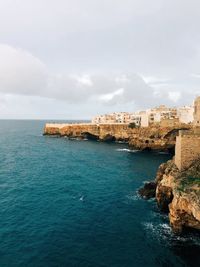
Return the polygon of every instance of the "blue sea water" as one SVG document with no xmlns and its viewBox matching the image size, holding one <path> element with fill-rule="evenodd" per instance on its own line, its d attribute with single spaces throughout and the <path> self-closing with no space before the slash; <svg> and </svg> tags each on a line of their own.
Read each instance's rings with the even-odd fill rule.
<svg viewBox="0 0 200 267">
<path fill-rule="evenodd" d="M 167 216 L 159 212 L 154 201 L 145 201 L 137 195 L 138 188 L 142 186 L 143 182 L 154 178 L 158 167 L 160 163 L 169 159 L 169 155 L 147 152 L 129 151 L 125 144 L 109 144 L 91 141 L 71 141 L 64 138 L 55 138 L 42 136 L 44 121 L 0 121 L 0 267 L 7 267 L 48 267 L 59 266 L 101 267 L 105 266 L 118 267 L 137 267 L 200 266 L 200 237 L 195 233 L 188 234 L 180 237 L 173 235 L 169 226 Z"/>
</svg>

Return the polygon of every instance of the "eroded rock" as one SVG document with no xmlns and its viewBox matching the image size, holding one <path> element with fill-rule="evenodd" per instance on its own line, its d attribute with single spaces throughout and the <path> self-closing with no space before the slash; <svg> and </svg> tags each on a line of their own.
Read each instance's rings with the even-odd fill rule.
<svg viewBox="0 0 200 267">
<path fill-rule="evenodd" d="M 146 184 L 145 182 L 144 187 L 140 188 L 138 192 L 142 197 L 147 199 L 154 198 L 156 193 L 156 188 L 157 184 L 154 182 L 149 182 L 147 183 Z"/>
<path fill-rule="evenodd" d="M 195 229 L 200 230 L 200 160 L 195 161 L 190 168 L 184 171 L 185 172 L 180 172 L 175 165 L 173 160 L 168 162 L 163 174 L 162 177 L 158 175 L 159 179 L 156 190 L 156 198 L 158 205 L 161 209 L 165 211 L 169 211 L 169 218 L 173 231 L 177 233 L 181 233 L 184 229 L 191 228 Z"/>
</svg>

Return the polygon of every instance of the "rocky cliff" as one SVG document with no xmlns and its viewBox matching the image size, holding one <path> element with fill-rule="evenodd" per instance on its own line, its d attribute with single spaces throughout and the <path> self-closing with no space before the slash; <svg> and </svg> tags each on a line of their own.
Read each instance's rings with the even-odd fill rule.
<svg viewBox="0 0 200 267">
<path fill-rule="evenodd" d="M 173 230 L 177 233 L 181 233 L 184 229 L 191 228 L 200 230 L 200 159 L 193 163 L 191 167 L 186 170 L 182 172 L 179 171 L 174 163 L 174 160 L 171 160 L 163 164 L 159 167 L 155 181 L 155 189 L 154 194 L 156 198 L 159 208 L 163 211 L 169 212 L 169 219 Z M 149 196 L 148 193 L 151 192 L 152 194 L 151 186 L 152 182 L 145 185 L 146 189 L 146 192 L 143 187 L 139 192 L 144 196 Z"/>
<path fill-rule="evenodd" d="M 66 136 L 70 138 L 84 138 L 100 140 L 105 141 L 113 141 L 117 140 L 128 141 L 128 140 L 131 135 L 131 130 L 128 126 L 128 124 L 100 124 L 100 125 L 88 123 L 83 123 L 85 124 L 79 123 L 81 124 L 46 124 L 44 131 L 44 135 L 53 135 Z"/>
<path fill-rule="evenodd" d="M 170 223 L 174 231 L 180 233 L 186 228 L 191 228 L 200 229 L 200 159 L 195 161 L 187 170 L 180 172 L 176 166 L 173 159 L 163 164 L 159 167 L 155 181 L 148 183 L 139 191 L 141 195 L 147 198 L 156 197 L 157 202 L 160 209 L 169 213 Z M 180 129 L 189 129 L 191 126 L 183 125 L 179 125 L 168 127 L 163 127 L 153 126 L 145 128 L 136 128 L 132 129 L 126 124 L 101 124 L 99 125 L 87 123 L 89 124 L 46 124 L 44 131 L 44 135 L 53 135 L 66 136 L 70 138 L 85 138 L 106 141 L 128 141 L 130 146 L 141 150 L 146 149 L 171 150 L 175 147 L 175 140 Z"/>
<path fill-rule="evenodd" d="M 182 124 L 178 124 L 180 125 L 169 126 L 171 127 L 152 126 L 143 128 L 139 128 L 134 131 L 130 137 L 129 141 L 129 145 L 134 148 L 135 147 L 141 150 L 147 149 L 154 150 L 173 150 L 175 146 L 176 140 L 176 136 L 177 136 L 180 129 L 188 129 L 191 127 L 190 126 Z"/>
<path fill-rule="evenodd" d="M 174 149 L 175 145 L 175 140 L 179 130 L 182 129 L 188 129 L 191 127 L 183 124 L 167 127 L 152 126 L 144 128 L 137 128 L 131 129 L 128 124 L 100 124 L 98 125 L 94 124 L 86 123 L 84 124 L 46 124 L 44 131 L 44 135 L 52 135 L 67 136 L 70 138 L 84 138 L 100 140 L 105 141 L 125 141 L 129 143 L 130 147 L 142 150 L 146 149 L 159 150 L 169 150 Z"/>
</svg>

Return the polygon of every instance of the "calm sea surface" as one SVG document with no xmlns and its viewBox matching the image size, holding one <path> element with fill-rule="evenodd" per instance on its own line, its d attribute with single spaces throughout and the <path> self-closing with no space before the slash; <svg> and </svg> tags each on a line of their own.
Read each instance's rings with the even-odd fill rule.
<svg viewBox="0 0 200 267">
<path fill-rule="evenodd" d="M 70 141 L 65 138 L 42 137 L 44 122 L 40 121 L 0 121 L 0 266 L 33 267 L 70 266 L 113 267 L 143 267 L 200 266 L 200 238 L 195 233 L 179 237 L 173 235 L 168 224 L 168 217 L 159 212 L 154 201 L 146 201 L 139 198 L 136 190 L 146 181 L 154 178 L 157 168 L 161 162 L 168 160 L 169 156 L 157 153 L 129 152 L 125 144 L 110 144 L 88 141 Z"/>
</svg>

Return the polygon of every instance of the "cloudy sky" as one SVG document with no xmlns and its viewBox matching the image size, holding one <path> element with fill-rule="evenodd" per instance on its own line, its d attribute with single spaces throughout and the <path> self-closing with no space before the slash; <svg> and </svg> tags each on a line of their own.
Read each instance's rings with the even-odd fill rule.
<svg viewBox="0 0 200 267">
<path fill-rule="evenodd" d="M 161 104 L 166 104 L 171 106 L 191 104 L 194 97 L 200 94 L 200 0 L 54 0 L 0 0 L 0 118 L 35 119 L 90 119 L 92 115 L 115 111 L 133 111 Z"/>
</svg>

